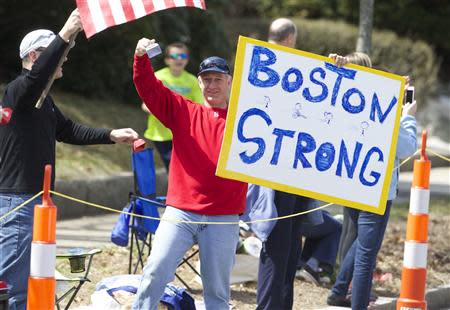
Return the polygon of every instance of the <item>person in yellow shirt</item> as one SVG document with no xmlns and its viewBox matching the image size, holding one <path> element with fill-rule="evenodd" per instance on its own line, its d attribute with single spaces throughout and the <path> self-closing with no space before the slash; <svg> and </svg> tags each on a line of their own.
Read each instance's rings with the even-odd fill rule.
<svg viewBox="0 0 450 310">
<path fill-rule="evenodd" d="M 189 49 L 184 43 L 172 43 L 165 48 L 164 56 L 164 60 L 167 67 L 155 72 L 156 77 L 168 88 L 194 102 L 202 104 L 204 99 L 201 91 L 198 85 L 197 77 L 187 72 L 185 68 L 189 60 Z M 172 147 L 172 134 L 171 130 L 167 128 L 153 115 L 150 112 L 144 104 L 142 104 L 142 110 L 149 113 L 147 130 L 144 132 L 144 137 L 153 142 L 154 145 L 161 157 L 167 170 L 169 169 Z"/>
</svg>

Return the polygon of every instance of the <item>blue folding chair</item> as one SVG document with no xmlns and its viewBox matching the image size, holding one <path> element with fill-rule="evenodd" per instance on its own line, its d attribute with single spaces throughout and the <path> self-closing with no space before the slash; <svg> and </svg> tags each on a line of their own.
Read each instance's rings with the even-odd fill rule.
<svg viewBox="0 0 450 310">
<path fill-rule="evenodd" d="M 134 193 L 130 193 L 130 211 L 135 214 L 159 218 L 158 207 L 165 207 L 164 202 L 166 197 L 156 197 L 156 176 L 152 149 L 148 148 L 143 150 L 132 153 L 132 167 L 134 178 Z M 130 227 L 131 237 L 129 259 L 129 273 L 135 274 L 140 265 L 142 269 L 144 265 L 144 260 L 143 260 L 145 249 L 148 248 L 148 255 L 151 249 L 151 234 L 154 234 L 159 224 L 159 220 L 146 219 L 130 216 Z M 133 258 L 135 254 L 135 246 L 137 251 L 137 257 Z"/>
<path fill-rule="evenodd" d="M 148 149 L 134 151 L 132 154 L 132 167 L 134 178 L 134 192 L 129 195 L 130 200 L 129 209 L 134 214 L 141 214 L 145 216 L 155 217 L 160 218 L 158 208 L 165 207 L 165 197 L 160 197 L 156 196 L 156 177 L 153 153 L 153 149 L 147 148 Z M 130 274 L 136 274 L 139 268 L 143 269 L 145 258 L 150 254 L 151 248 L 151 235 L 155 233 L 159 224 L 159 220 L 145 219 L 139 217 L 131 216 L 129 224 L 131 235 L 129 258 L 129 266 L 128 270 Z M 199 272 L 195 268 L 189 261 L 192 258 L 198 253 L 197 249 L 188 256 L 183 258 L 179 265 L 185 264 L 191 268 L 193 272 L 200 276 Z M 177 274 L 175 274 L 178 280 L 189 290 L 191 290 L 187 283 Z"/>
</svg>

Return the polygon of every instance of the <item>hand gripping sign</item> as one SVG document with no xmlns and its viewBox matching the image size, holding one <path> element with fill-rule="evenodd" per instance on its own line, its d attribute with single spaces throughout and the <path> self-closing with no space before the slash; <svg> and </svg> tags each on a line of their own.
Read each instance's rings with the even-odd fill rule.
<svg viewBox="0 0 450 310">
<path fill-rule="evenodd" d="M 225 132 L 217 172 L 218 176 L 257 184 L 289 192 L 380 214 L 384 214 L 394 164 L 397 139 L 405 79 L 400 76 L 351 64 L 340 68 L 329 58 L 240 36 L 237 51 L 234 78 Z"/>
</svg>

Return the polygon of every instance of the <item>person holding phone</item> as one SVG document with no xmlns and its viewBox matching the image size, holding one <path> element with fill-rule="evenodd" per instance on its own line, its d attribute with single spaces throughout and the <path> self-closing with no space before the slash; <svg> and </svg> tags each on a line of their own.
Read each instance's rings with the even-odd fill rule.
<svg viewBox="0 0 450 310">
<path fill-rule="evenodd" d="M 415 116 L 417 108 L 417 102 L 413 99 L 411 103 L 406 100 L 406 92 L 409 86 L 409 78 L 407 78 L 402 114 L 399 131 L 396 154 L 392 179 L 391 181 L 385 213 L 381 215 L 376 214 L 365 211 L 348 208 L 344 209 L 351 223 L 356 229 L 356 238 L 352 243 L 342 262 L 336 281 L 331 290 L 331 294 L 327 297 L 327 304 L 334 306 L 352 307 L 352 309 L 367 309 L 369 303 L 373 274 L 377 255 L 381 247 L 390 213 L 392 202 L 397 195 L 397 189 L 400 159 L 413 155 L 417 148 L 417 139 L 416 141 L 417 128 Z M 354 53 L 345 57 L 334 54 L 329 55 L 336 61 L 338 66 L 342 66 L 348 63 L 353 63 L 362 64 L 357 62 L 361 57 L 370 60 L 366 54 L 360 53 Z M 351 282 L 352 283 L 351 294 L 351 298 L 347 298 L 347 294 Z"/>
</svg>

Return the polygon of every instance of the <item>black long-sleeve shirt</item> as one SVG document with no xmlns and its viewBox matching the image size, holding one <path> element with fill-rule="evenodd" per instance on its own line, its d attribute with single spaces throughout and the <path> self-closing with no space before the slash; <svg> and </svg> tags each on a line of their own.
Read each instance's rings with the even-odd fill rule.
<svg viewBox="0 0 450 310">
<path fill-rule="evenodd" d="M 7 85 L 0 105 L 11 108 L 13 112 L 9 123 L 5 125 L 0 125 L 0 193 L 35 193 L 42 190 L 44 166 L 49 163 L 53 166 L 52 185 L 54 185 L 55 141 L 81 145 L 94 144 L 106 144 L 113 143 L 110 139 L 110 129 L 91 128 L 76 123 L 64 116 L 54 103 L 50 96 L 46 97 L 41 108 L 36 110 L 35 105 L 51 76 L 55 70 L 67 44 L 61 37 L 57 36 L 52 43 L 43 51 L 32 67 L 31 71 L 23 69 L 22 74 Z"/>
</svg>

